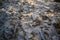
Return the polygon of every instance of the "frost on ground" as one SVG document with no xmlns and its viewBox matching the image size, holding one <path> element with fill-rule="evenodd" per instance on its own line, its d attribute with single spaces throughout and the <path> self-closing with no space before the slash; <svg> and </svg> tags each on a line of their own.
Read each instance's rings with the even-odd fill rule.
<svg viewBox="0 0 60 40">
<path fill-rule="evenodd" d="M 60 22 L 59 24 L 60 20 L 60 14 L 59 10 L 60 10 L 59 6 L 54 2 L 45 2 L 47 1 L 42 2 L 38 1 L 33 2 L 29 3 L 31 2 L 17 1 L 7 0 L 5 1 L 4 1 L 3 5 L 1 6 L 3 6 L 0 10 L 0 40 L 59 40 L 59 36 L 56 29 L 56 25 L 58 27 L 60 27 Z M 56 8 L 57 7 L 59 8 Z"/>
</svg>

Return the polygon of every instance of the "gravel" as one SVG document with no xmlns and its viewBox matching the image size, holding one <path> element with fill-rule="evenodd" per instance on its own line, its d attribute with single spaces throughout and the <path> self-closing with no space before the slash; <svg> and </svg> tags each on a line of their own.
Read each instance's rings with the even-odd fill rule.
<svg viewBox="0 0 60 40">
<path fill-rule="evenodd" d="M 55 11 L 55 4 L 56 6 L 55 2 L 46 2 L 45 1 L 43 2 L 38 1 L 40 2 L 37 1 L 33 2 L 33 4 L 32 4 L 28 2 L 15 0 L 9 0 L 7 1 L 8 0 L 4 1 L 4 5 L 2 9 L 1 7 L 2 11 L 0 14 L 0 32 L 1 36 L 0 34 L 0 40 L 59 40 L 58 34 L 54 25 L 52 24 L 57 24 L 58 23 L 58 19 L 60 19 L 60 12 L 57 12 L 58 10 Z"/>
</svg>

